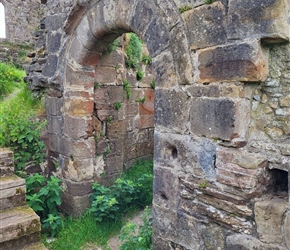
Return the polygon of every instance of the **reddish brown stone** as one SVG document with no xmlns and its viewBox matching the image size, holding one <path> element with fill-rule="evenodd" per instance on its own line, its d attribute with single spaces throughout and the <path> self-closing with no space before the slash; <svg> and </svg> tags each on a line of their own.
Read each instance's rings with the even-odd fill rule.
<svg viewBox="0 0 290 250">
<path fill-rule="evenodd" d="M 231 81 L 264 81 L 268 75 L 268 52 L 262 48 L 260 42 L 253 40 L 252 41 L 210 48 L 200 50 L 198 55 L 200 73 L 199 78 L 199 82 Z"/>
<path fill-rule="evenodd" d="M 94 83 L 94 71 L 88 71 L 82 70 L 84 71 L 80 71 L 73 69 L 70 65 L 66 65 L 66 84 L 70 86 L 76 86 L 93 87 Z"/>
<path fill-rule="evenodd" d="M 117 74 L 115 68 L 107 67 L 102 66 L 102 67 L 97 66 L 95 69 L 95 80 L 96 82 L 104 84 L 105 83 L 115 83 Z"/>
<path fill-rule="evenodd" d="M 153 128 L 154 126 L 154 116 L 152 115 L 141 115 L 140 118 L 140 127 L 139 127 L 140 129 L 149 128 Z"/>
<path fill-rule="evenodd" d="M 65 112 L 70 116 L 91 116 L 94 110 L 94 101 L 81 98 L 71 98 L 65 100 Z"/>
</svg>

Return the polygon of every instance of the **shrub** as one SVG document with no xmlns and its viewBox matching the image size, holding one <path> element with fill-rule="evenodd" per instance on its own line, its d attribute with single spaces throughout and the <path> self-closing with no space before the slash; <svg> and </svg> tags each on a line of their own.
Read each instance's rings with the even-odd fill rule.
<svg viewBox="0 0 290 250">
<path fill-rule="evenodd" d="M 137 81 L 141 81 L 144 77 L 144 72 L 143 72 L 140 70 L 138 70 L 136 74 L 136 77 Z"/>
<path fill-rule="evenodd" d="M 134 172 L 129 173 L 122 178 L 118 178 L 110 188 L 107 188 L 97 183 L 93 183 L 93 192 L 90 197 L 91 203 L 91 207 L 90 211 L 94 214 L 96 221 L 102 221 L 105 219 L 118 219 L 121 214 L 127 212 L 131 208 L 143 208 L 147 205 L 150 205 L 152 202 L 152 187 L 153 177 L 151 164 L 147 166 L 144 172 L 144 169 L 140 170 L 144 164 L 144 162 L 139 162 L 137 166 L 142 166 L 138 167 L 135 173 L 138 173 L 138 178 Z"/>
</svg>

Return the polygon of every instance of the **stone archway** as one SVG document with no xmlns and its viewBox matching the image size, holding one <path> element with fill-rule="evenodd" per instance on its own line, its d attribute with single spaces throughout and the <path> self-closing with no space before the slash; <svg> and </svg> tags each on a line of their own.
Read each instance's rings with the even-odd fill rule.
<svg viewBox="0 0 290 250">
<path fill-rule="evenodd" d="M 179 114 L 179 110 L 186 109 L 187 97 L 179 86 L 189 83 L 192 78 L 192 72 L 186 37 L 184 30 L 176 28 L 181 24 L 178 19 L 179 14 L 175 12 L 175 19 L 171 19 L 169 2 L 164 3 L 163 10 L 150 1 L 110 0 L 112 1 L 99 1 L 83 6 L 76 5 L 66 24 L 66 30 L 70 35 L 63 50 L 63 60 L 59 76 L 63 79 L 60 88 L 64 91 L 58 96 L 48 95 L 46 100 L 49 117 L 48 125 L 49 131 L 49 161 L 50 169 L 59 165 L 59 173 L 67 187 L 64 196 L 64 209 L 69 213 L 80 214 L 88 205 L 92 182 L 99 177 L 100 172 L 96 157 L 93 122 L 94 100 L 94 84 L 96 80 L 96 65 L 102 61 L 102 53 L 112 41 L 125 32 L 134 32 L 145 42 L 152 58 L 156 76 L 155 103 L 155 126 L 156 132 L 161 135 L 163 131 L 183 132 L 188 116 Z"/>
</svg>

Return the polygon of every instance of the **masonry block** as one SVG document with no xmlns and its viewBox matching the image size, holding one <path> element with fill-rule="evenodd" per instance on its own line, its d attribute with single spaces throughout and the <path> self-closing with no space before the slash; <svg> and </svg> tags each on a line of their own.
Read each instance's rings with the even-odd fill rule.
<svg viewBox="0 0 290 250">
<path fill-rule="evenodd" d="M 261 249 L 282 250 L 286 250 L 285 247 L 277 245 L 278 244 L 272 244 L 264 243 L 258 240 L 258 239 L 248 235 L 242 234 L 235 234 L 227 237 L 226 242 L 226 249 L 233 249 L 246 250 Z"/>
<path fill-rule="evenodd" d="M 282 224 L 285 213 L 288 207 L 288 200 L 279 198 L 272 198 L 274 199 L 257 201 L 254 207 L 255 217 L 255 221 L 257 225 L 257 230 L 259 237 L 262 242 L 269 243 L 281 243 L 283 238 L 282 233 Z"/>
<path fill-rule="evenodd" d="M 195 99 L 192 101 L 190 113 L 191 131 L 195 134 L 212 138 L 219 138 L 223 140 L 230 141 L 235 141 L 246 142 L 247 138 L 246 137 L 247 133 L 248 125 L 250 121 L 250 104 L 249 100 L 239 99 L 221 98 L 217 99 L 203 98 Z"/>
<path fill-rule="evenodd" d="M 71 155 L 73 156 L 67 157 L 63 157 L 63 161 L 64 165 L 62 169 L 63 177 L 74 182 L 76 182 L 89 181 L 93 179 L 94 169 L 94 159 L 92 158 L 84 158 L 78 157 Z"/>
<path fill-rule="evenodd" d="M 155 142 L 154 155 L 156 164 L 173 168 L 178 169 L 186 173 L 191 175 L 203 177 L 214 178 L 215 174 L 214 166 L 215 156 L 215 145 L 205 138 L 200 141 L 196 140 L 188 135 L 183 135 L 170 133 L 160 133 L 157 131 L 155 131 L 154 144 Z"/>
<path fill-rule="evenodd" d="M 66 66 L 66 71 L 65 75 L 66 79 L 66 84 L 67 86 L 76 87 L 76 86 L 80 87 L 89 88 L 93 88 L 95 80 L 94 78 L 95 74 L 94 70 L 89 70 L 91 71 L 86 70 L 82 70 L 82 71 L 74 69 L 74 68 L 69 65 Z"/>
<path fill-rule="evenodd" d="M 63 98 L 53 97 L 51 97 L 47 95 L 45 99 L 45 103 L 46 109 L 47 114 L 51 116 L 61 116 L 61 109 L 63 105 Z"/>
<path fill-rule="evenodd" d="M 189 41 L 191 49 L 197 49 L 204 48 L 226 43 L 226 22 L 225 7 L 219 0 L 210 5 L 203 5 L 183 13 L 183 17 L 187 26 Z"/>
<path fill-rule="evenodd" d="M 111 84 L 115 82 L 116 81 L 117 73 L 115 68 L 110 67 L 106 67 L 102 66 L 102 67 L 97 66 L 95 69 L 95 81 L 99 83 L 105 84 L 106 82 L 107 84 L 109 83 Z"/>
<path fill-rule="evenodd" d="M 273 0 L 269 1 L 261 0 L 229 0 L 228 29 L 228 39 L 261 38 L 267 42 L 274 43 L 288 41 L 289 39 L 289 34 L 288 13 L 289 9 L 287 0 Z"/>
<path fill-rule="evenodd" d="M 154 203 L 160 206 L 164 209 L 172 211 L 177 209 L 178 197 L 178 191 L 179 181 L 177 176 L 174 172 L 174 171 L 159 167 L 156 166 L 154 170 L 154 182 L 153 191 Z"/>
<path fill-rule="evenodd" d="M 88 116 L 92 115 L 94 108 L 94 100 L 93 100 L 90 98 L 80 98 L 77 97 L 73 98 L 66 98 L 64 106 L 64 112 L 69 116 L 73 116 L 77 117 Z"/>
<path fill-rule="evenodd" d="M 174 89 L 170 90 L 164 89 L 155 89 L 155 126 L 163 126 L 168 128 L 172 128 L 176 130 L 185 130 L 185 124 L 188 119 L 188 108 L 189 104 L 188 101 L 188 97 L 183 91 Z"/>
<path fill-rule="evenodd" d="M 266 168 L 269 162 L 264 158 L 258 155 L 257 156 L 245 153 L 238 150 L 232 150 L 228 149 L 218 148 L 216 156 L 216 180 L 221 183 L 234 187 L 242 189 L 244 193 L 248 195 L 249 197 L 254 195 L 258 196 L 267 190 L 267 186 L 272 185 L 272 178 L 269 172 Z"/>
<path fill-rule="evenodd" d="M 227 45 L 203 49 L 199 51 L 198 57 L 200 74 L 198 81 L 203 83 L 205 82 L 228 81 L 251 81 L 253 82 L 266 80 L 268 73 L 268 52 L 266 49 L 262 48 L 260 42 L 256 40 L 250 40 L 252 41 L 238 43 Z"/>
<path fill-rule="evenodd" d="M 82 118 L 77 117 L 63 116 L 64 119 L 63 124 L 63 131 L 65 135 L 73 139 L 76 139 L 87 138 L 91 136 L 92 136 L 93 130 L 93 120 L 91 116 L 89 117 L 80 117 Z"/>
</svg>

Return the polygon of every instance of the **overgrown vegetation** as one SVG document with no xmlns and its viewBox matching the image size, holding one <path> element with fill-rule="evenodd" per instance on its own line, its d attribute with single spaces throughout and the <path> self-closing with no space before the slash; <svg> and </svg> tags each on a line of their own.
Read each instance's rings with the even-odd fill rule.
<svg viewBox="0 0 290 250">
<path fill-rule="evenodd" d="M 129 81 L 125 80 L 123 80 L 123 87 L 125 91 L 127 98 L 128 99 L 130 99 L 131 93 L 131 89 Z"/>
<path fill-rule="evenodd" d="M 122 103 L 120 102 L 115 102 L 114 105 L 116 110 L 118 110 L 122 107 Z"/>
<path fill-rule="evenodd" d="M 57 239 L 49 244 L 45 242 L 46 246 L 50 249 L 57 250 L 78 250 L 85 246 L 86 242 L 91 242 L 97 245 L 106 245 L 110 237 L 120 232 L 124 222 L 122 217 L 126 212 L 135 211 L 139 208 L 144 208 L 152 203 L 153 160 L 146 161 L 142 160 L 137 162 L 118 179 L 111 187 L 107 188 L 96 183 L 93 186 L 94 191 L 91 197 L 92 207 L 83 215 L 78 218 L 69 217 L 65 219 L 57 235 Z M 152 231 L 151 226 L 151 217 L 148 208 L 142 221 L 146 220 L 143 229 L 140 228 L 139 237 L 145 237 L 140 241 L 150 243 Z M 133 248 L 135 246 L 144 246 L 140 244 L 136 245 L 135 238 L 131 238 L 131 231 L 127 231 L 127 235 L 123 228 L 122 237 L 125 245 L 122 249 L 151 249 L 149 248 Z M 130 246 L 132 248 L 123 248 Z"/>
<path fill-rule="evenodd" d="M 146 99 L 145 97 L 141 98 L 137 98 L 135 101 L 140 103 L 144 104 L 144 103 Z"/>
<path fill-rule="evenodd" d="M 126 57 L 125 63 L 128 68 L 137 69 L 139 65 L 141 59 L 142 47 L 142 43 L 141 41 L 136 34 L 132 33 L 129 33 L 129 41 L 126 45 L 125 47 Z"/>
<path fill-rule="evenodd" d="M 153 173 L 144 173 L 138 175 L 137 179 L 134 175 L 134 179 L 128 178 L 128 174 L 122 178 L 118 178 L 110 188 L 106 188 L 98 183 L 94 183 L 93 188 L 93 192 L 90 198 L 91 202 L 91 207 L 90 211 L 94 214 L 96 221 L 101 221 L 111 219 L 116 220 L 120 215 L 125 213 L 133 207 L 136 208 L 143 208 L 147 205 L 150 205 L 152 202 L 152 191 Z M 144 165 L 141 161 L 137 164 Z"/>
<path fill-rule="evenodd" d="M 147 206 L 142 217 L 143 221 L 143 225 L 139 226 L 138 229 L 138 233 L 136 236 L 136 228 L 137 228 L 136 224 L 130 223 L 132 222 L 127 222 L 125 226 L 123 226 L 121 230 L 121 234 L 119 237 L 123 243 L 120 247 L 120 250 L 133 250 L 140 249 L 148 250 L 152 249 L 152 213 L 151 211 Z"/>
<path fill-rule="evenodd" d="M 27 193 L 26 194 L 27 203 L 40 217 L 43 229 L 46 229 L 48 234 L 53 237 L 55 236 L 62 225 L 62 219 L 57 209 L 58 206 L 61 205 L 61 193 L 62 189 L 60 185 L 61 180 L 53 176 L 46 178 L 43 175 L 35 174 L 26 178 Z"/>
<path fill-rule="evenodd" d="M 137 81 L 141 81 L 144 77 L 144 72 L 143 72 L 140 70 L 138 70 L 136 74 L 136 77 Z"/>
<path fill-rule="evenodd" d="M 3 100 L 5 96 L 6 96 L 14 91 L 16 87 L 21 87 L 24 85 L 23 80 L 24 75 L 25 77 L 25 72 L 14 67 L 13 65 L 9 64 L 1 63 L 0 61 L 0 100 Z"/>
<path fill-rule="evenodd" d="M 146 65 L 149 64 L 153 63 L 152 62 L 152 59 L 149 55 L 143 54 L 142 57 L 142 63 Z"/>
<path fill-rule="evenodd" d="M 0 110 L 0 121 L 1 119 L 0 128 L 0 147 L 7 147 L 14 151 L 15 169 L 16 174 L 23 176 L 25 175 L 25 167 L 29 165 L 37 165 L 43 162 L 45 154 L 45 144 L 39 139 L 41 132 L 45 125 L 45 122 L 39 120 L 33 117 L 44 108 L 39 100 L 33 98 L 30 91 L 22 79 L 26 72 L 16 69 L 15 67 L 1 63 L 1 67 L 0 82 L 5 90 L 1 94 L 2 99 L 0 102 L 1 107 Z M 13 93 L 5 98 L 3 93 L 10 93 L 6 90 L 10 88 Z"/>
</svg>

